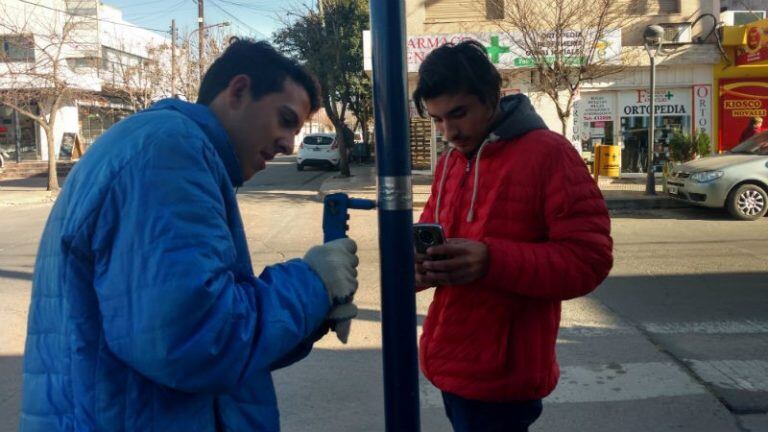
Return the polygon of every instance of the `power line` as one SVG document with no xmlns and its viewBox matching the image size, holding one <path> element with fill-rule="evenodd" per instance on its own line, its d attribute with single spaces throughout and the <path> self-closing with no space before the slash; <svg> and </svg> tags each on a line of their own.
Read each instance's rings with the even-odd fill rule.
<svg viewBox="0 0 768 432">
<path fill-rule="evenodd" d="M 258 35 L 259 37 L 266 38 L 266 35 L 260 31 L 254 28 L 240 19 L 240 18 L 226 10 L 215 1 L 213 0 L 209 0 L 210 4 L 211 4 L 218 9 L 223 13 L 249 30 L 254 33 Z"/>
<path fill-rule="evenodd" d="M 57 12 L 63 13 L 68 15 L 107 23 L 129 27 L 142 29 L 162 33 L 169 33 L 169 30 L 162 30 L 151 28 L 125 23 L 116 22 L 103 19 L 95 17 L 88 15 L 78 14 L 63 10 L 35 3 L 25 0 L 17 0 L 23 3 Z"/>
<path fill-rule="evenodd" d="M 150 12 L 126 12 L 127 18 L 131 20 L 140 21 L 150 17 L 155 18 L 159 16 L 163 16 L 171 12 L 174 12 L 184 5 L 188 0 L 179 0 L 170 7 L 164 10 L 160 11 L 154 10 Z M 156 1 L 151 3 L 156 5 Z M 135 4 L 130 6 L 136 6 Z M 120 8 L 121 10 L 124 8 Z"/>
</svg>

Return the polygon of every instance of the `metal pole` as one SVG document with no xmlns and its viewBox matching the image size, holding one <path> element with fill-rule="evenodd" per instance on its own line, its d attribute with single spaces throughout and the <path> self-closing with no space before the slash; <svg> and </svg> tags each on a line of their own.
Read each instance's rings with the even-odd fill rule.
<svg viewBox="0 0 768 432">
<path fill-rule="evenodd" d="M 198 6 L 198 39 L 199 37 L 198 46 L 198 53 L 199 73 L 200 85 L 203 79 L 205 70 L 204 67 L 204 51 L 205 39 L 204 12 L 204 0 L 197 0 Z"/>
<path fill-rule="evenodd" d="M 416 432 L 420 431 L 419 418 L 418 375 L 414 279 L 414 255 L 412 233 L 413 213 L 410 164 L 408 109 L 406 90 L 404 7 L 404 0 L 370 0 L 371 14 L 374 110 L 379 202 L 379 233 L 380 239 L 383 351 L 385 411 L 385 431 L 390 432 Z"/>
<path fill-rule="evenodd" d="M 171 97 L 175 98 L 177 94 L 176 89 L 177 65 L 176 58 L 176 46 L 177 32 L 175 20 L 173 18 L 171 26 Z"/>
<path fill-rule="evenodd" d="M 653 171 L 654 143 L 655 111 L 655 57 L 656 51 L 650 57 L 651 68 L 650 79 L 650 118 L 648 138 L 648 152 L 647 171 L 646 194 L 649 195 L 655 195 L 655 175 Z"/>
</svg>

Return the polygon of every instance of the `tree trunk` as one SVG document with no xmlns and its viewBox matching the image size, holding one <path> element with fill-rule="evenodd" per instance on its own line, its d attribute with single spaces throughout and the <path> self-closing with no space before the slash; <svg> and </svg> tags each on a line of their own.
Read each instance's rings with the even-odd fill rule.
<svg viewBox="0 0 768 432">
<path fill-rule="evenodd" d="M 567 128 L 568 120 L 569 116 L 560 116 L 561 126 L 561 132 L 564 137 L 568 138 L 567 133 Z"/>
<path fill-rule="evenodd" d="M 46 134 L 46 138 L 48 149 L 48 184 L 47 191 L 57 191 L 60 189 L 58 181 L 55 148 L 55 140 L 53 134 L 53 128 L 44 128 Z"/>
<path fill-rule="evenodd" d="M 339 144 L 340 160 L 339 167 L 341 176 L 346 177 L 351 176 L 350 172 L 348 160 L 349 149 L 351 149 L 354 137 L 353 132 L 347 127 L 334 104 L 327 96 L 323 100 L 324 107 L 329 118 L 333 124 L 336 132 L 336 139 Z M 343 108 L 341 112 L 345 112 Z"/>
<path fill-rule="evenodd" d="M 346 177 L 350 177 L 351 175 L 349 165 L 349 157 L 348 159 L 349 152 L 353 145 L 354 137 L 353 133 L 345 123 L 341 122 L 339 124 L 335 124 L 337 135 L 337 141 L 339 142 L 340 162 L 339 168 L 341 176 Z M 338 140 L 340 136 L 342 140 Z"/>
<path fill-rule="evenodd" d="M 366 146 L 370 146 L 371 143 L 370 138 L 370 132 L 368 128 L 368 121 L 366 118 L 362 125 L 362 132 L 363 142 L 364 142 Z"/>
</svg>

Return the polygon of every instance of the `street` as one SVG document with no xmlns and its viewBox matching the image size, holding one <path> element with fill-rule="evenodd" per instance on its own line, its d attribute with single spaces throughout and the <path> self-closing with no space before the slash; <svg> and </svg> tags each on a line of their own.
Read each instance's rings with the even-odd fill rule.
<svg viewBox="0 0 768 432">
<path fill-rule="evenodd" d="M 610 277 L 592 295 L 564 303 L 558 353 L 562 373 L 558 389 L 544 401 L 544 414 L 531 430 L 535 432 L 574 431 L 615 432 L 677 431 L 690 432 L 768 431 L 768 218 L 754 222 L 733 221 L 723 212 L 688 208 L 671 210 L 619 211 L 612 213 L 615 261 Z M 283 430 L 290 432 L 377 431 L 384 430 L 379 291 L 377 212 L 352 210 L 349 233 L 358 243 L 360 288 L 355 298 L 360 310 L 347 346 L 328 336 L 317 343 L 310 357 L 275 374 Z M 302 255 L 309 247 L 322 241 L 321 222 L 322 208 L 317 193 L 323 181 L 339 173 L 308 169 L 298 173 L 293 157 L 281 157 L 237 192 L 255 268 Z M 37 244 L 51 204 L 30 204 L 0 208 L 0 371 L 0 432 L 17 429 L 21 390 L 21 364 L 32 275 Z M 439 392 L 422 378 L 420 393 L 422 432 L 450 431 Z M 431 289 L 417 295 L 418 323 L 422 322 L 431 300 Z"/>
</svg>

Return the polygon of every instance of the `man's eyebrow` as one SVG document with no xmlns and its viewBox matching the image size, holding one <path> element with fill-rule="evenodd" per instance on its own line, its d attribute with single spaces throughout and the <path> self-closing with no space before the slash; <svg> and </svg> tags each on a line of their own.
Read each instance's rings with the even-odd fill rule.
<svg viewBox="0 0 768 432">
<path fill-rule="evenodd" d="M 299 116 L 294 109 L 289 106 L 282 106 L 281 109 L 281 113 L 284 117 L 284 121 L 286 122 L 285 127 L 298 127 L 299 123 Z"/>
<path fill-rule="evenodd" d="M 466 109 L 466 105 L 458 105 L 446 113 L 443 117 L 449 116 L 457 114 L 461 111 Z M 437 118 L 441 116 L 431 113 L 428 112 L 428 115 L 434 118 Z"/>
<path fill-rule="evenodd" d="M 448 116 L 457 114 L 463 110 L 467 109 L 465 105 L 459 105 L 450 110 L 446 115 L 448 115 Z"/>
</svg>

